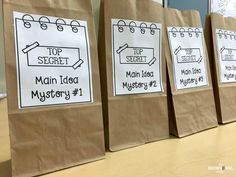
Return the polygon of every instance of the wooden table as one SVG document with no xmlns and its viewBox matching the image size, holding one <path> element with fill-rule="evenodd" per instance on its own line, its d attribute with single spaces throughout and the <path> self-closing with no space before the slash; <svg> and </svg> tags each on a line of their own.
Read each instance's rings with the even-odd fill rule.
<svg viewBox="0 0 236 177">
<path fill-rule="evenodd" d="M 223 177 L 236 177 L 236 122 L 222 126 L 181 139 L 173 138 L 129 149 L 114 153 L 107 152 L 105 160 L 95 162 L 71 168 L 46 175 L 43 177 Z M 7 177 L 11 176 L 10 157 L 10 151 L 8 127 L 7 114 L 6 99 L 0 101 L 0 177 Z"/>
</svg>

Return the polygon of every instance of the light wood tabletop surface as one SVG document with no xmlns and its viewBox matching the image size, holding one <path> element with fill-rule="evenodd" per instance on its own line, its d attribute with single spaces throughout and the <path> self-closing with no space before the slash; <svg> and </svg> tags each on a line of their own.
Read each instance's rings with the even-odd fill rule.
<svg viewBox="0 0 236 177">
<path fill-rule="evenodd" d="M 181 139 L 176 138 L 172 138 L 121 151 L 113 153 L 107 152 L 105 159 L 96 162 L 74 167 L 45 175 L 43 177 L 236 177 L 236 122 L 198 133 Z M 8 128 L 6 98 L 0 101 L 0 177 L 11 177 L 10 153 L 9 130 Z"/>
</svg>

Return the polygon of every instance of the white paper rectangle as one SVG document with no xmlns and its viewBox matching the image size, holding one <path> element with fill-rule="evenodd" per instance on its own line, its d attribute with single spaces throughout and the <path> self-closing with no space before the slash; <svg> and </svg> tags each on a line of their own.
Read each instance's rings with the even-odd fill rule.
<svg viewBox="0 0 236 177">
<path fill-rule="evenodd" d="M 114 96 L 119 95 L 136 94 L 147 93 L 162 92 L 163 90 L 162 84 L 161 53 L 161 24 L 145 22 L 128 20 L 120 19 L 112 19 L 112 50 L 113 72 L 113 86 Z"/>
<path fill-rule="evenodd" d="M 86 21 L 75 20 L 48 16 L 19 13 L 20 12 L 14 12 L 15 47 L 16 49 L 17 76 L 18 88 L 18 102 L 19 108 L 27 108 L 41 106 L 59 105 L 63 104 L 82 103 L 88 103 L 93 101 L 92 90 L 91 68 L 90 57 L 89 41 Z"/>
<path fill-rule="evenodd" d="M 207 74 L 205 54 L 204 45 L 204 36 L 202 28 L 186 27 L 167 27 L 170 46 L 172 57 L 174 73 L 175 85 L 177 90 L 192 88 L 200 87 L 208 85 L 208 78 Z"/>
<path fill-rule="evenodd" d="M 0 93 L 0 99 L 2 99 L 6 97 L 7 95 L 4 93 Z"/>
<path fill-rule="evenodd" d="M 236 82 L 236 32 L 227 30 L 220 29 L 216 29 L 216 39 L 218 56 L 219 66 L 220 75 L 220 79 L 221 83 L 229 83 Z"/>
<path fill-rule="evenodd" d="M 236 0 L 211 0 L 211 12 L 214 12 L 219 13 L 225 16 L 227 16 L 236 17 Z"/>
</svg>

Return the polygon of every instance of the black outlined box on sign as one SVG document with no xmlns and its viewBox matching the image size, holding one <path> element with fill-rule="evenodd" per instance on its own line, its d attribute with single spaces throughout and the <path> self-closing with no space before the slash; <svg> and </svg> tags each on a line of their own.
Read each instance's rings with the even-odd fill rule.
<svg viewBox="0 0 236 177">
<path fill-rule="evenodd" d="M 156 59 L 157 60 L 154 56 L 154 48 L 140 47 L 129 47 L 127 43 L 125 44 L 119 48 L 116 52 L 119 54 L 120 64 L 148 64 L 150 66 L 155 63 Z M 144 55 L 134 60 L 134 57 L 132 57 L 133 52 L 134 53 L 141 54 L 141 53 Z M 129 56 L 128 60 L 127 57 L 127 56 Z"/>
<path fill-rule="evenodd" d="M 228 48 L 222 47 L 220 50 L 222 61 L 236 61 L 236 49 L 230 48 Z"/>
<path fill-rule="evenodd" d="M 204 37 L 202 28 L 194 27 L 167 27 L 169 41 L 172 57 L 173 63 L 173 67 L 175 83 L 176 90 L 178 90 L 208 86 L 208 74 L 206 66 Z"/>
<path fill-rule="evenodd" d="M 93 100 L 90 54 L 89 41 L 87 29 L 87 22 L 85 21 L 38 15 L 15 12 L 14 13 L 15 46 L 16 52 L 17 72 L 18 92 L 18 102 L 19 108 L 30 108 L 40 106 L 49 106 L 66 104 L 85 103 L 91 103 Z"/>
<path fill-rule="evenodd" d="M 162 84 L 161 49 L 161 24 L 146 22 L 129 20 L 121 19 L 112 19 L 112 51 L 113 73 L 113 91 L 115 96 L 122 95 L 136 94 L 153 93 L 162 92 L 163 90 Z"/>
<path fill-rule="evenodd" d="M 215 33 L 216 37 L 216 42 L 218 57 L 218 63 L 220 82 L 223 84 L 231 83 L 235 83 L 236 81 L 236 32 L 234 31 L 225 30 L 221 29 L 216 29 Z"/>
<path fill-rule="evenodd" d="M 203 57 L 202 57 L 200 48 L 183 48 L 180 46 L 175 50 L 174 54 L 176 55 L 177 61 L 179 63 L 193 63 L 195 62 L 200 63 Z"/>
<path fill-rule="evenodd" d="M 80 49 L 78 48 L 69 47 L 51 46 L 43 46 L 38 43 L 39 42 L 34 42 L 33 44 L 25 46 L 27 47 L 23 49 L 22 48 L 22 52 L 27 55 L 27 58 L 28 66 L 35 66 L 40 67 L 38 66 L 47 67 L 71 67 L 74 69 L 76 69 L 82 65 L 84 61 L 80 58 Z M 55 58 L 49 55 L 53 53 L 58 53 L 59 57 L 55 59 Z M 40 55 L 44 54 L 42 58 L 42 56 L 38 56 L 39 53 Z"/>
</svg>

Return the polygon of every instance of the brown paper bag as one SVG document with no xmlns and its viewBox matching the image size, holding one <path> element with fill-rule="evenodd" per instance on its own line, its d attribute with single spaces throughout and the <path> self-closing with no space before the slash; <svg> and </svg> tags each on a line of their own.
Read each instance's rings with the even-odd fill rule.
<svg viewBox="0 0 236 177">
<path fill-rule="evenodd" d="M 206 40 L 211 63 L 212 67 L 212 76 L 214 76 L 213 85 L 214 83 L 214 90 L 216 101 L 217 110 L 218 116 L 218 121 L 221 123 L 228 123 L 236 120 L 236 112 L 235 114 L 236 106 L 235 101 L 236 93 L 235 89 L 236 73 L 235 63 L 236 57 L 236 45 L 235 41 L 236 37 L 236 26 L 235 28 L 236 22 L 235 18 L 229 17 L 223 17 L 221 14 L 213 13 L 206 18 Z"/>
<path fill-rule="evenodd" d="M 90 1 L 84 0 L 42 0 L 38 1 L 34 0 L 4 0 L 5 38 L 6 69 L 7 77 L 8 105 L 10 130 L 12 169 L 13 176 L 33 176 L 100 159 L 104 157 L 104 142 L 102 113 L 96 39 L 95 30 Z"/>
<path fill-rule="evenodd" d="M 115 151 L 143 144 L 149 142 L 166 138 L 169 136 L 168 125 L 167 99 L 166 86 L 166 65 L 162 49 L 163 15 L 163 8 L 157 3 L 151 0 L 103 0 L 101 4 L 100 29 L 99 34 L 99 54 L 101 77 L 102 87 L 103 109 L 105 120 L 105 127 L 107 142 L 107 146 L 111 151 Z"/>
<path fill-rule="evenodd" d="M 4 52 L 4 48 L 3 31 L 3 18 L 2 3 L 3 5 L 2 0 L 0 2 L 0 16 L 1 14 L 0 19 L 0 99 L 2 98 L 2 94 L 5 94 L 6 93 L 5 74 L 5 67 Z"/>
<path fill-rule="evenodd" d="M 171 133 L 179 137 L 185 136 L 207 129 L 217 126 L 216 112 L 211 79 L 208 56 L 206 50 L 204 36 L 199 13 L 196 11 L 179 11 L 175 9 L 165 9 L 166 36 L 165 45 L 165 52 L 168 69 L 168 73 L 170 84 L 169 106 L 170 128 Z"/>
</svg>

